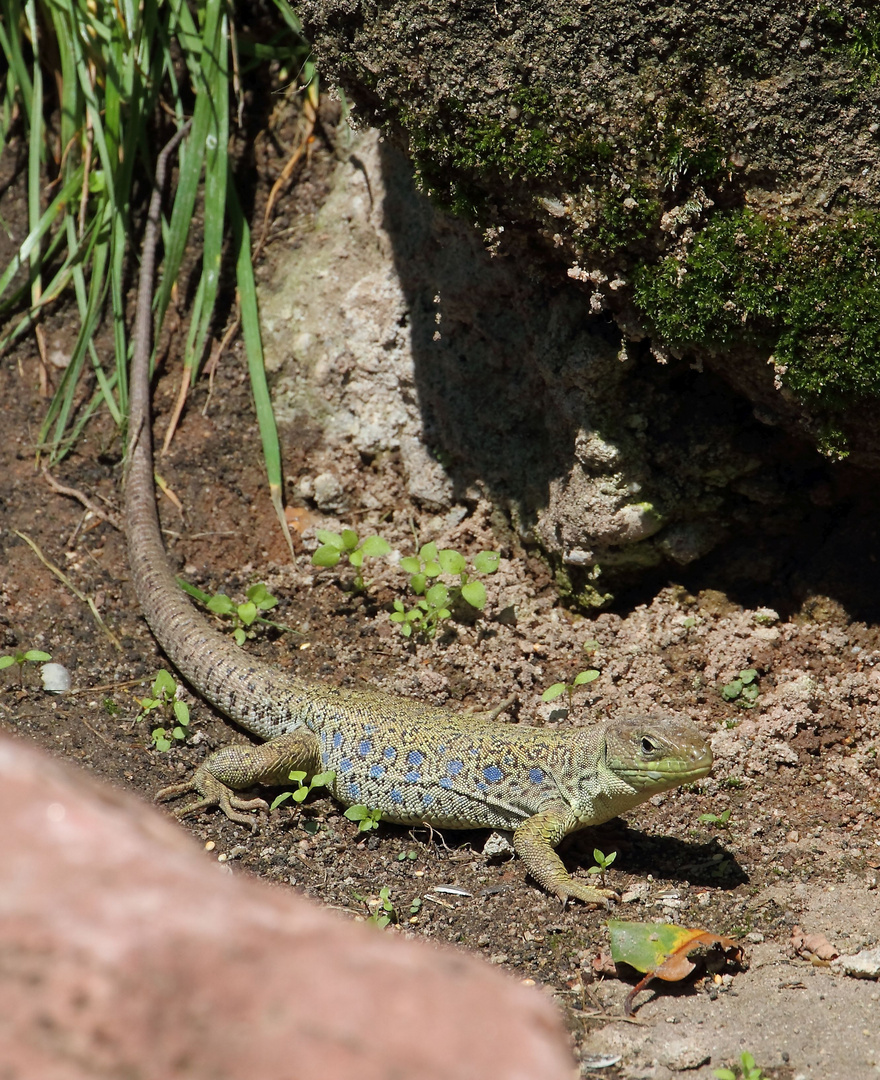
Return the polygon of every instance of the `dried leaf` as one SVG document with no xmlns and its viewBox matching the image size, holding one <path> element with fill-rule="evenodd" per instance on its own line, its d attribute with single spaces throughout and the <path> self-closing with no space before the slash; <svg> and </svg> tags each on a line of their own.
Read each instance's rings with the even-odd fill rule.
<svg viewBox="0 0 880 1080">
<path fill-rule="evenodd" d="M 631 1016 L 633 999 L 655 977 L 667 981 L 680 981 L 694 970 L 695 965 L 687 955 L 699 946 L 719 946 L 728 951 L 731 959 L 740 960 L 743 951 L 734 939 L 714 934 L 701 928 L 690 928 L 667 924 L 624 922 L 613 920 L 608 923 L 611 940 L 611 955 L 616 963 L 625 963 L 639 971 L 645 972 L 645 977 L 632 989 L 625 1002 L 625 1014 Z"/>
</svg>

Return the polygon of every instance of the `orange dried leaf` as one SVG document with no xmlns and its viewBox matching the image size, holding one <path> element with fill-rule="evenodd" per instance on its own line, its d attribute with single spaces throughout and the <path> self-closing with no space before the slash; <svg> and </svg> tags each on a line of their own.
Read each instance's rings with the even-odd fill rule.
<svg viewBox="0 0 880 1080">
<path fill-rule="evenodd" d="M 686 958 L 692 950 L 701 945 L 709 946 L 717 944 L 725 948 L 738 947 L 734 939 L 714 934 L 701 928 L 690 928 L 667 924 L 624 922 L 613 920 L 608 923 L 610 933 L 612 956 L 616 963 L 626 963 L 637 970 L 670 981 L 679 981 L 693 970 L 694 964 Z"/>
</svg>

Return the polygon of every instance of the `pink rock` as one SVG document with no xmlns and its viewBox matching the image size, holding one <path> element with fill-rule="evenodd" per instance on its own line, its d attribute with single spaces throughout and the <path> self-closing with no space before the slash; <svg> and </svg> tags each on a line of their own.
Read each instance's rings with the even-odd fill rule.
<svg viewBox="0 0 880 1080">
<path fill-rule="evenodd" d="M 550 1001 L 461 952 L 385 936 L 325 912 L 289 891 L 224 873 L 200 854 L 186 834 L 148 806 L 40 753 L 19 740 L 0 739 L 0 1074 L 4 1080 L 91 1080 L 96 1077 L 142 1080 L 294 1079 L 421 1080 L 466 1078 L 500 1080 L 570 1080 L 574 1068 L 560 1020 Z"/>
</svg>

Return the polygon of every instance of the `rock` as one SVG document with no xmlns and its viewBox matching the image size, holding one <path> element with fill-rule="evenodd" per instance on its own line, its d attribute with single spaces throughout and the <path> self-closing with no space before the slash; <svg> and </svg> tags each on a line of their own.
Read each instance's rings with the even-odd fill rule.
<svg viewBox="0 0 880 1080">
<path fill-rule="evenodd" d="M 325 912 L 289 891 L 223 872 L 203 856 L 183 833 L 157 811 L 46 756 L 18 740 L 0 739 L 0 815 L 3 821 L 3 874 L 0 880 L 0 1061 L 7 1080 L 85 1080 L 97 1076 L 165 1080 L 221 1080 L 234 1077 L 411 1078 L 569 1078 L 573 1067 L 560 1019 L 548 999 L 463 953 L 390 937 Z"/>
<path fill-rule="evenodd" d="M 841 956 L 832 962 L 832 970 L 857 978 L 874 979 L 880 979 L 880 946 L 878 948 L 863 950 L 856 954 Z"/>
</svg>

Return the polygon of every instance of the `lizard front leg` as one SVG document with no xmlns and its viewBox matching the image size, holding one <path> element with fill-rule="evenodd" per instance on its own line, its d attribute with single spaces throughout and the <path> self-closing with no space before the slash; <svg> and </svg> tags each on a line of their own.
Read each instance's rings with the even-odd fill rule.
<svg viewBox="0 0 880 1080">
<path fill-rule="evenodd" d="M 552 807 L 529 818 L 515 830 L 513 838 L 514 847 L 531 875 L 549 892 L 561 899 L 563 903 L 572 897 L 588 903 L 609 907 L 609 901 L 618 898 L 613 890 L 601 889 L 576 881 L 567 872 L 562 861 L 553 849 L 577 824 L 568 807 L 560 803 L 558 807 Z"/>
<path fill-rule="evenodd" d="M 312 732 L 302 728 L 259 745 L 237 744 L 224 747 L 211 754 L 188 781 L 163 788 L 156 795 L 156 800 L 163 800 L 194 792 L 201 797 L 172 812 L 179 818 L 207 807 L 217 806 L 230 820 L 254 826 L 254 818 L 239 811 L 269 808 L 263 799 L 244 800 L 234 792 L 257 785 L 278 786 L 287 782 L 290 771 L 301 770 L 311 773 L 320 771 L 319 741 Z"/>
</svg>

